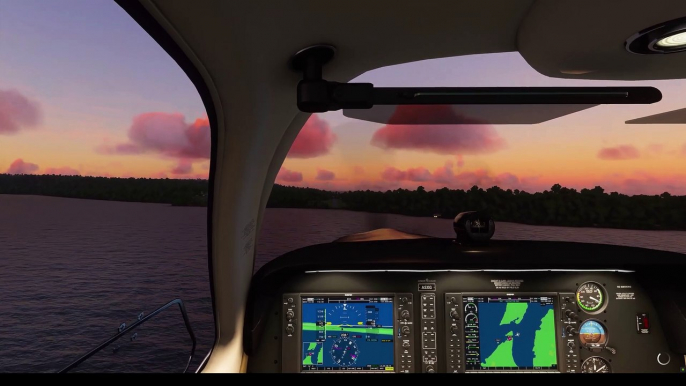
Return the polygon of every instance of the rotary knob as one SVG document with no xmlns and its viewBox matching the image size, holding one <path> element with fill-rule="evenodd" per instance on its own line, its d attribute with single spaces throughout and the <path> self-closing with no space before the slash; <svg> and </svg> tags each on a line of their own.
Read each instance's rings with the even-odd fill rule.
<svg viewBox="0 0 686 386">
<path fill-rule="evenodd" d="M 667 353 L 658 353 L 657 357 L 657 361 L 660 365 L 664 366 L 669 364 L 671 360 L 671 358 L 669 354 Z"/>
<path fill-rule="evenodd" d="M 290 325 L 285 328 L 287 329 L 285 329 L 288 334 L 292 334 L 294 331 L 294 327 Z"/>
<path fill-rule="evenodd" d="M 289 311 L 286 312 L 286 317 L 288 320 L 292 320 L 294 317 L 294 312 L 289 310 Z"/>
<path fill-rule="evenodd" d="M 578 330 L 577 330 L 572 326 L 567 326 L 566 329 L 566 331 L 569 336 L 573 336 L 578 334 Z"/>
<path fill-rule="evenodd" d="M 401 331 L 403 335 L 408 335 L 410 334 L 410 330 L 409 326 L 402 326 Z"/>
<path fill-rule="evenodd" d="M 454 334 L 458 333 L 459 330 L 457 326 L 452 326 L 450 327 L 450 331 L 453 335 Z"/>
<path fill-rule="evenodd" d="M 450 317 L 454 320 L 458 320 L 459 319 L 459 315 L 457 311 L 456 310 L 452 310 L 450 313 Z"/>
<path fill-rule="evenodd" d="M 405 310 L 401 311 L 401 317 L 406 320 L 408 320 L 410 317 L 410 312 L 408 310 Z"/>
<path fill-rule="evenodd" d="M 426 368 L 426 372 L 429 373 L 435 373 L 435 370 L 433 366 L 429 365 Z"/>
<path fill-rule="evenodd" d="M 456 304 L 457 302 L 456 298 L 454 297 L 450 297 L 449 302 L 453 304 Z"/>
</svg>

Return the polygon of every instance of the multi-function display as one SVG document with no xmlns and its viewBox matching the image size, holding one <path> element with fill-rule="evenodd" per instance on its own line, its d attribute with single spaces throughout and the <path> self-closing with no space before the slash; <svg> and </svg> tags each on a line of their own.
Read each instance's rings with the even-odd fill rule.
<svg viewBox="0 0 686 386">
<path fill-rule="evenodd" d="M 352 371 L 394 371 L 394 309 L 392 297 L 365 296 L 315 296 L 317 297 L 301 297 L 302 309 L 302 371 Z"/>
<path fill-rule="evenodd" d="M 557 370 L 557 363 L 554 302 L 553 296 L 499 296 L 463 296 L 465 347 L 465 370 Z"/>
</svg>

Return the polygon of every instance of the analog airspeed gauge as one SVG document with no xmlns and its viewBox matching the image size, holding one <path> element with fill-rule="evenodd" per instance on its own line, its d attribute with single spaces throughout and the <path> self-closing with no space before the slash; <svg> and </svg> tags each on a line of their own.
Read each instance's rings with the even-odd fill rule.
<svg viewBox="0 0 686 386">
<path fill-rule="evenodd" d="M 605 292 L 601 285 L 593 282 L 585 282 L 576 290 L 576 298 L 578 306 L 587 313 L 599 313 L 603 309 L 607 299 Z"/>
</svg>

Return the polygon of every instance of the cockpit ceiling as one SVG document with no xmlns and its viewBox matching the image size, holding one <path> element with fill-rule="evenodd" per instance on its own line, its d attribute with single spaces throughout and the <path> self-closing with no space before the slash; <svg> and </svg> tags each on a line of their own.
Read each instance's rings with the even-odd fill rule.
<svg viewBox="0 0 686 386">
<path fill-rule="evenodd" d="M 281 2 L 263 0 L 233 1 L 204 0 L 198 1 L 152 0 L 156 6 L 182 35 L 212 73 L 215 66 L 228 76 L 226 69 L 238 66 L 256 66 L 261 69 L 273 68 L 272 76 L 287 75 L 286 61 L 295 51 L 312 44 L 326 42 L 338 47 L 337 57 L 325 70 L 330 80 L 346 81 L 370 69 L 401 63 L 426 59 L 492 52 L 519 51 L 533 68 L 547 76 L 567 78 L 633 80 L 679 78 L 686 77 L 686 54 L 660 55 L 638 55 L 627 52 L 623 43 L 638 31 L 667 20 L 686 15 L 686 0 L 659 0 L 648 2 L 641 0 L 577 0 L 561 1 L 527 0 L 436 0 L 428 2 L 391 0 L 331 2 L 312 0 Z"/>
<path fill-rule="evenodd" d="M 276 81 L 291 73 L 286 66 L 293 54 L 304 47 L 320 43 L 330 43 L 337 47 L 336 59 L 326 66 L 325 72 L 328 80 L 347 81 L 371 69 L 401 63 L 434 58 L 483 53 L 516 51 L 516 35 L 520 24 L 534 0 L 438 0 L 426 1 L 368 0 L 332 1 L 305 0 L 287 1 L 257 0 L 230 1 L 212 0 L 187 1 L 183 0 L 150 0 L 174 26 L 211 72 L 221 69 L 220 78 L 231 75 L 228 69 L 240 66 L 247 70 L 271 71 L 270 81 Z M 293 73 L 290 79 L 297 82 L 300 75 Z"/>
<path fill-rule="evenodd" d="M 531 8 L 520 26 L 516 44 L 524 59 L 537 71 L 547 76 L 554 77 L 586 79 L 632 80 L 674 79 L 686 77 L 686 54 L 682 53 L 655 55 L 644 55 L 631 53 L 626 50 L 624 42 L 639 31 L 673 19 L 686 16 L 686 0 L 660 0 L 647 2 L 639 0 L 590 0 L 552 1 L 538 0 Z"/>
</svg>

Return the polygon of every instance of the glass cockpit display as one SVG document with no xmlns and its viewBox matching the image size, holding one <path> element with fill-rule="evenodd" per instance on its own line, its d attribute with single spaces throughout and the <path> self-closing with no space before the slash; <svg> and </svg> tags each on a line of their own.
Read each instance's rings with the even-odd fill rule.
<svg viewBox="0 0 686 386">
<path fill-rule="evenodd" d="M 302 371 L 341 371 L 345 370 L 368 371 L 394 371 L 394 310 L 392 297 L 366 296 L 319 296 L 317 297 L 302 297 Z"/>
<path fill-rule="evenodd" d="M 497 296 L 463 296 L 466 366 L 466 370 L 511 370 L 515 371 L 532 370 L 557 370 L 557 353 L 554 308 L 554 298 L 547 296 Z"/>
</svg>

